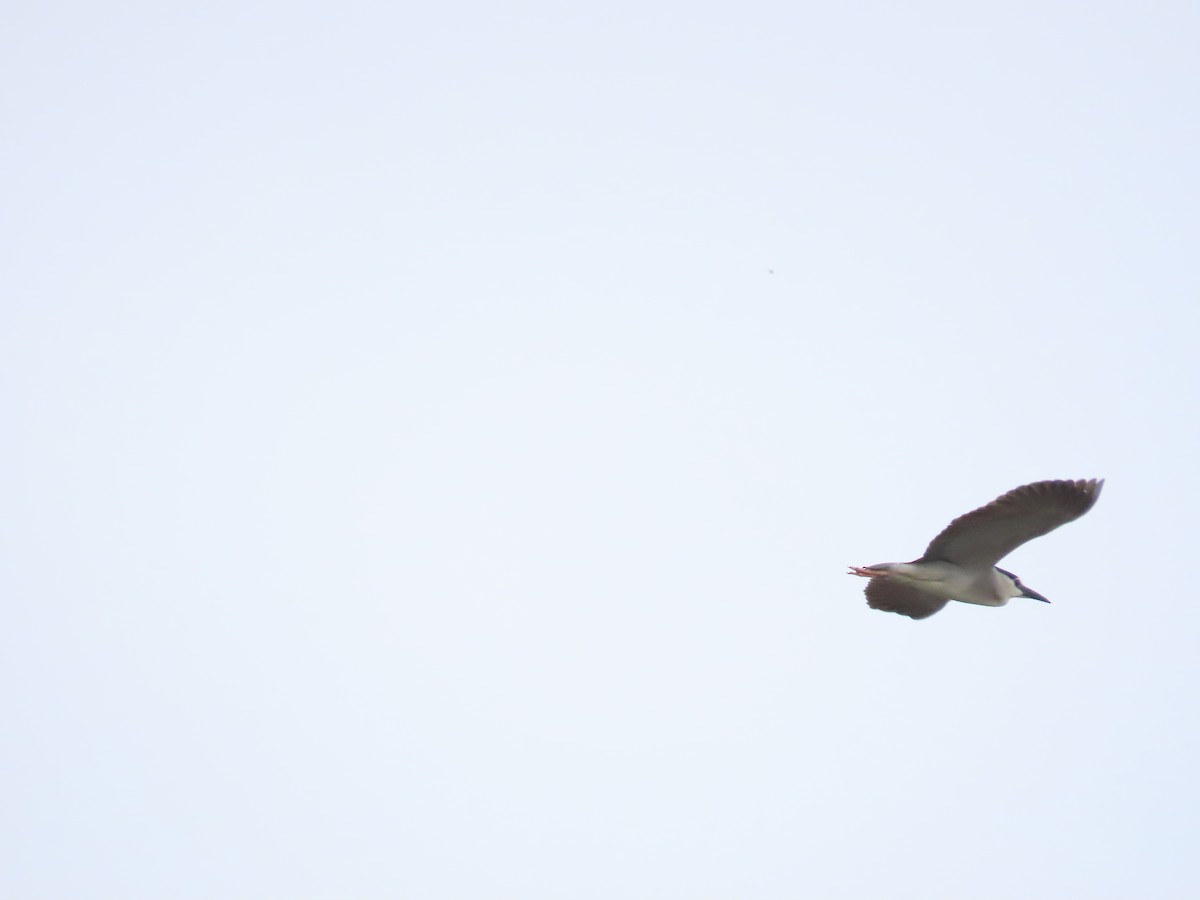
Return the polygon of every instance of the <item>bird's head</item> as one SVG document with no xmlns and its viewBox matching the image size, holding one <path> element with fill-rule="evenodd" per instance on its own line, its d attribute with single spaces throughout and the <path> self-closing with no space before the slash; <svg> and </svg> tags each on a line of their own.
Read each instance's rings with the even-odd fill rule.
<svg viewBox="0 0 1200 900">
<path fill-rule="evenodd" d="M 1019 577 L 1013 573 L 1003 569 L 996 567 L 1001 576 L 1007 578 L 1012 584 L 1012 597 L 1024 597 L 1033 599 L 1047 603 L 1051 603 L 1047 598 L 1023 585 Z"/>
</svg>

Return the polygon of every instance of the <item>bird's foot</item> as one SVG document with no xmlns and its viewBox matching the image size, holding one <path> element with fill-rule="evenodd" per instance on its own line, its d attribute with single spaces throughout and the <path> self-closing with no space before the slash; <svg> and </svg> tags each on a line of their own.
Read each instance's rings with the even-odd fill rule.
<svg viewBox="0 0 1200 900">
<path fill-rule="evenodd" d="M 854 574 L 859 576 L 868 578 L 879 577 L 886 575 L 886 571 L 877 569 L 873 569 L 869 567 L 862 567 L 850 566 L 847 574 Z"/>
</svg>

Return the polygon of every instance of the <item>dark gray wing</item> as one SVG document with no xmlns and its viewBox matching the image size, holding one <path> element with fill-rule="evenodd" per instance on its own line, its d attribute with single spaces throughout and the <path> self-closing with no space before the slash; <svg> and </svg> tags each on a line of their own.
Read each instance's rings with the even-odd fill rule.
<svg viewBox="0 0 1200 900">
<path fill-rule="evenodd" d="M 878 577 L 870 580 L 865 590 L 869 606 L 882 611 L 893 612 L 915 619 L 922 619 L 932 615 L 940 610 L 949 602 L 949 598 L 940 597 L 923 591 L 909 584 L 901 583 L 886 577 Z"/>
<path fill-rule="evenodd" d="M 944 560 L 971 567 L 993 566 L 1020 545 L 1078 518 L 1092 508 L 1099 495 L 1104 480 L 1055 480 L 1032 483 L 1010 491 L 985 506 L 957 518 L 930 543 L 921 560 Z"/>
</svg>

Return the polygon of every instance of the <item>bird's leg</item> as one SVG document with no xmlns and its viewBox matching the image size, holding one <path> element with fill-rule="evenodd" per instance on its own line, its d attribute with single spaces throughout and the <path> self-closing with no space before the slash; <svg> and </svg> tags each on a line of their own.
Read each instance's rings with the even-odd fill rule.
<svg viewBox="0 0 1200 900">
<path fill-rule="evenodd" d="M 869 567 L 862 567 L 850 566 L 847 574 L 854 574 L 865 578 L 881 577 L 888 574 L 885 570 L 877 569 L 873 569 Z"/>
</svg>

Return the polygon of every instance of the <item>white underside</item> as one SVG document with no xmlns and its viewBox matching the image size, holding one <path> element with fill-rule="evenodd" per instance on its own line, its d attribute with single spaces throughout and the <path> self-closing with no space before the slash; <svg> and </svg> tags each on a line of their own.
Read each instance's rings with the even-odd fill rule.
<svg viewBox="0 0 1200 900">
<path fill-rule="evenodd" d="M 888 578 L 911 584 L 923 591 L 941 597 L 979 605 L 996 607 L 1005 605 L 1012 598 L 1020 595 L 1020 590 L 1005 576 L 992 567 L 985 570 L 966 569 L 953 563 L 938 561 L 918 563 L 901 563 L 888 566 Z"/>
</svg>

